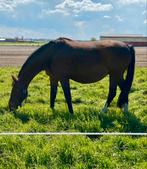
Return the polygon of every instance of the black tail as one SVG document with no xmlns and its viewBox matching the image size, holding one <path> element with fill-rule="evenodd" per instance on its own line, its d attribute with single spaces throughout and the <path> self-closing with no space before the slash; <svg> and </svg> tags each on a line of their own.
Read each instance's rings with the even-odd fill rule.
<svg viewBox="0 0 147 169">
<path fill-rule="evenodd" d="M 127 76 L 126 75 L 125 86 L 126 90 L 129 92 L 131 88 L 133 80 L 135 68 L 135 51 L 133 46 L 132 45 L 130 46 L 131 45 L 128 46 L 132 57 L 131 61 L 128 67 Z"/>
<path fill-rule="evenodd" d="M 118 99 L 118 101 L 117 105 L 120 107 L 122 107 L 125 103 L 128 104 L 128 95 L 132 85 L 134 75 L 135 67 L 135 51 L 133 47 L 134 46 L 128 46 L 128 47 L 130 51 L 131 57 L 131 61 L 128 67 L 126 78 L 124 85 L 124 86 Z"/>
</svg>

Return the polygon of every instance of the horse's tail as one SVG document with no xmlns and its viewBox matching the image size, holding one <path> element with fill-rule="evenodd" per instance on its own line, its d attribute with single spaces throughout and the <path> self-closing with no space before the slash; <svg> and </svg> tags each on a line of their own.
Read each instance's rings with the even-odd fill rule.
<svg viewBox="0 0 147 169">
<path fill-rule="evenodd" d="M 129 50 L 130 50 L 131 58 L 130 64 L 129 64 L 126 77 L 123 88 L 122 89 L 120 96 L 119 96 L 117 105 L 120 107 L 127 105 L 128 105 L 128 96 L 130 90 L 132 85 L 134 75 L 135 67 L 135 51 L 133 47 L 134 46 L 128 46 Z M 128 106 L 126 107 L 128 110 Z"/>
<path fill-rule="evenodd" d="M 127 46 L 129 47 L 130 53 L 132 57 L 131 56 L 131 61 L 128 67 L 126 78 L 125 83 L 125 87 L 128 92 L 130 91 L 132 84 L 134 76 L 135 66 L 135 51 L 133 46 L 131 45 Z"/>
</svg>

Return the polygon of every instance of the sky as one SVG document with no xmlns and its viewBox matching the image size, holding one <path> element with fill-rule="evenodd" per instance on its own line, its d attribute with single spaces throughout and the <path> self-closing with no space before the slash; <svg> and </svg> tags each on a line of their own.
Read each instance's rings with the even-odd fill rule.
<svg viewBox="0 0 147 169">
<path fill-rule="evenodd" d="M 88 40 L 94 37 L 94 38 L 99 39 L 99 35 L 129 34 L 135 34 L 140 35 L 147 36 L 147 0 L 0 0 L 0 37 L 15 37 L 34 38 L 38 38 L 55 39 L 59 37 L 66 37 L 74 39 L 83 40 Z"/>
</svg>

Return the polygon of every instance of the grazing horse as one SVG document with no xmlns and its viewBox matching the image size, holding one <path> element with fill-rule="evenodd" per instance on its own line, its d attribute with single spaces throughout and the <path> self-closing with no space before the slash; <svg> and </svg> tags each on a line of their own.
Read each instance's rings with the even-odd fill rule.
<svg viewBox="0 0 147 169">
<path fill-rule="evenodd" d="M 132 83 L 134 74 L 135 64 L 135 52 L 133 47 L 119 41 L 107 40 L 94 41 L 84 42 L 76 41 L 66 38 L 59 38 L 50 42 L 42 46 L 33 53 L 30 56 L 26 61 L 22 67 L 19 73 L 18 78 L 12 77 L 14 82 L 9 102 L 9 106 L 10 110 L 14 110 L 18 108 L 26 97 L 28 93 L 27 89 L 31 81 L 40 71 L 45 70 L 47 74 L 50 78 L 50 106 L 53 110 L 57 92 L 58 82 L 60 82 L 63 90 L 64 94 L 68 107 L 70 113 L 73 114 L 73 110 L 70 90 L 70 86 L 69 79 L 82 83 L 93 83 L 99 81 L 107 75 L 109 75 L 109 92 L 107 100 L 102 110 L 106 110 L 115 96 L 117 87 L 119 85 L 121 92 L 118 99 L 117 105 L 121 108 L 128 105 L 128 96 Z M 124 80 L 124 73 L 127 69 L 127 74 Z"/>
</svg>

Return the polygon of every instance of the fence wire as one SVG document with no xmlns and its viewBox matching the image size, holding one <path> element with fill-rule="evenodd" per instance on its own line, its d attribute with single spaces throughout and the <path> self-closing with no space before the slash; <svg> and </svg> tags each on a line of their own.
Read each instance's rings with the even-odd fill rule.
<svg viewBox="0 0 147 169">
<path fill-rule="evenodd" d="M 76 135 L 74 136 L 79 135 L 84 135 L 89 136 L 87 135 L 100 136 L 105 136 L 103 135 L 112 136 L 147 136 L 147 133 L 134 133 L 128 132 L 130 133 L 113 132 L 2 132 L 1 131 L 0 136 L 5 136 L 20 135 L 20 136 L 23 135 L 47 135 L 45 136 L 50 135 Z"/>
</svg>

